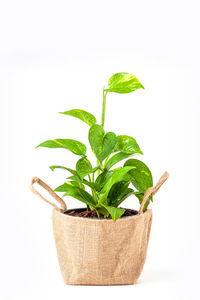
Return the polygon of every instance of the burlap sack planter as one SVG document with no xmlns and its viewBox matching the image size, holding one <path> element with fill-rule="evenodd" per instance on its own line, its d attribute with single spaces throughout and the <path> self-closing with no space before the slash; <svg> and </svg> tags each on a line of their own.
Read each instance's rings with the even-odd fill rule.
<svg viewBox="0 0 200 300">
<path fill-rule="evenodd" d="M 54 206 L 52 217 L 54 235 L 58 258 L 59 263 L 63 278 L 66 284 L 77 285 L 116 285 L 135 284 L 141 273 L 146 259 L 146 257 L 152 221 L 152 210 L 146 210 L 143 214 L 143 207 L 151 194 L 154 195 L 167 178 L 169 174 L 165 173 L 161 178 L 156 186 L 147 190 L 138 213 L 138 215 L 120 218 L 114 223 L 112 219 L 94 219 L 71 216 L 65 213 L 67 208 L 65 202 L 52 191 L 50 187 L 46 185 L 43 181 L 36 177 L 33 178 L 31 188 L 34 193 L 38 195 L 44 200 Z M 47 189 L 52 196 L 59 202 L 62 208 L 60 209 L 53 203 L 49 202 L 34 189 L 33 184 L 36 182 Z"/>
<path fill-rule="evenodd" d="M 134 284 L 141 273 L 145 261 L 151 226 L 152 218 L 152 212 L 151 209 L 140 215 L 121 218 L 114 223 L 112 219 L 108 220 L 88 219 L 66 215 L 54 209 L 53 212 L 53 228 L 58 257 L 61 270 L 65 283 L 69 284 L 90 285 L 109 285 Z"/>
</svg>

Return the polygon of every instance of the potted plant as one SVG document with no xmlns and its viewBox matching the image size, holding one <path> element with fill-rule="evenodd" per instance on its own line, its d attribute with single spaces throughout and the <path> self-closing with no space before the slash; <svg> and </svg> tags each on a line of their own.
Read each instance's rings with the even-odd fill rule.
<svg viewBox="0 0 200 300">
<path fill-rule="evenodd" d="M 123 94 L 132 92 L 138 89 L 145 89 L 136 77 L 129 73 L 117 73 L 110 78 L 107 87 L 103 89 L 103 99 L 101 125 L 97 124 L 96 118 L 89 112 L 79 109 L 74 109 L 62 112 L 62 114 L 75 117 L 86 123 L 89 127 L 89 143 L 97 161 L 96 166 L 92 165 L 86 154 L 86 146 L 80 141 L 69 139 L 61 139 L 47 140 L 36 147 L 59 148 L 67 149 L 79 157 L 74 170 L 66 166 L 60 166 L 56 165 L 50 166 L 50 170 L 63 169 L 71 174 L 65 182 L 53 190 L 39 178 L 33 177 L 31 185 L 32 191 L 54 207 L 53 214 L 53 228 L 59 263 L 65 283 L 83 285 L 108 285 L 135 284 L 143 268 L 145 261 L 152 220 L 152 210 L 147 209 L 150 201 L 153 201 L 153 196 L 168 177 L 168 172 L 164 173 L 155 187 L 153 187 L 153 180 L 151 172 L 143 161 L 131 157 L 144 154 L 133 137 L 125 135 L 117 135 L 112 132 L 105 133 L 104 128 L 107 93 L 118 93 Z M 125 209 L 121 207 L 123 201 L 133 194 L 139 201 L 140 207 L 139 211 L 131 209 Z M 68 210 L 63 198 L 67 196 L 76 198 L 85 204 L 85 208 Z M 46 189 L 58 201 L 60 207 L 44 198 L 33 186 L 36 182 Z M 126 160 L 121 167 L 115 165 Z M 63 193 L 61 199 L 55 192 Z"/>
</svg>

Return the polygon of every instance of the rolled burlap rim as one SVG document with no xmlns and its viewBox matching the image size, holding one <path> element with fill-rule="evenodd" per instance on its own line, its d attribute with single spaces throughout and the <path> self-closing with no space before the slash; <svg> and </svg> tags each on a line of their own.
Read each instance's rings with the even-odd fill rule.
<svg viewBox="0 0 200 300">
<path fill-rule="evenodd" d="M 30 188 L 32 192 L 38 196 L 43 200 L 52 206 L 57 210 L 61 212 L 63 212 L 67 210 L 67 206 L 63 199 L 58 196 L 46 183 L 39 178 L 37 177 L 33 177 L 31 183 Z M 168 172 L 164 172 L 164 173 L 160 178 L 158 182 L 154 187 L 150 187 L 145 193 L 141 204 L 138 213 L 139 215 L 143 213 L 143 209 L 146 202 L 147 200 L 148 202 L 146 208 L 147 209 L 150 202 L 150 198 L 149 200 L 150 195 L 155 195 L 160 188 L 163 184 L 168 178 L 169 177 L 169 173 Z M 61 207 L 58 207 L 55 203 L 51 202 L 41 195 L 34 187 L 35 182 L 41 186 L 46 190 L 47 190 L 50 195 L 59 203 Z"/>
</svg>

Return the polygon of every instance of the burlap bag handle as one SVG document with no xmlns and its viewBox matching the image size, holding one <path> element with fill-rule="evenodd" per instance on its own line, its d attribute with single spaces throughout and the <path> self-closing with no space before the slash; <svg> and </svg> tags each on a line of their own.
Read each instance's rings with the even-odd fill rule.
<svg viewBox="0 0 200 300">
<path fill-rule="evenodd" d="M 144 195 L 140 208 L 138 213 L 139 215 L 143 213 L 143 209 L 146 202 L 148 199 L 147 207 L 145 208 L 147 208 L 150 202 L 149 196 L 152 194 L 153 195 L 157 194 L 156 193 L 163 184 L 168 178 L 169 177 L 169 173 L 167 172 L 165 172 L 161 177 L 158 182 L 155 186 L 156 187 L 152 187 L 147 190 Z"/>
<path fill-rule="evenodd" d="M 37 177 L 33 177 L 31 183 L 30 188 L 32 192 L 38 196 L 43 200 L 48 203 L 52 206 L 57 210 L 62 212 L 63 211 L 67 210 L 67 208 L 66 204 L 63 199 L 60 198 L 47 184 Z M 47 190 L 50 195 L 60 204 L 61 208 L 60 208 L 55 204 L 54 203 L 49 201 L 44 197 L 35 189 L 33 185 L 36 183 L 39 184 L 41 186 L 46 190 Z"/>
</svg>

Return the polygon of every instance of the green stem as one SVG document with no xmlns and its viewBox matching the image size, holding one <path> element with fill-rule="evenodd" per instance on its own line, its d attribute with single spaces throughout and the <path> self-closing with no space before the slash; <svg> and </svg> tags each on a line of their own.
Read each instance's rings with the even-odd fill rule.
<svg viewBox="0 0 200 300">
<path fill-rule="evenodd" d="M 111 154 L 109 154 L 105 160 L 103 168 L 105 168 L 107 162 Z"/>
<path fill-rule="evenodd" d="M 89 181 L 92 182 L 91 179 L 91 177 L 89 173 L 88 175 Z"/>
<path fill-rule="evenodd" d="M 98 169 L 97 172 L 97 176 L 101 175 L 100 174 L 100 169 Z M 100 163 L 98 159 L 97 160 L 97 165 L 98 167 Z"/>
<path fill-rule="evenodd" d="M 103 127 L 104 127 L 105 119 L 106 103 L 106 97 L 108 92 L 103 89 L 103 99 L 102 110 L 101 125 Z"/>
<path fill-rule="evenodd" d="M 95 177 L 95 173 L 96 172 L 92 173 L 92 182 L 94 182 Z"/>
<path fill-rule="evenodd" d="M 92 193 L 92 195 L 95 201 L 95 194 L 92 188 L 90 188 Z M 90 174 L 88 174 L 89 183 L 90 182 L 92 182 Z"/>
</svg>

